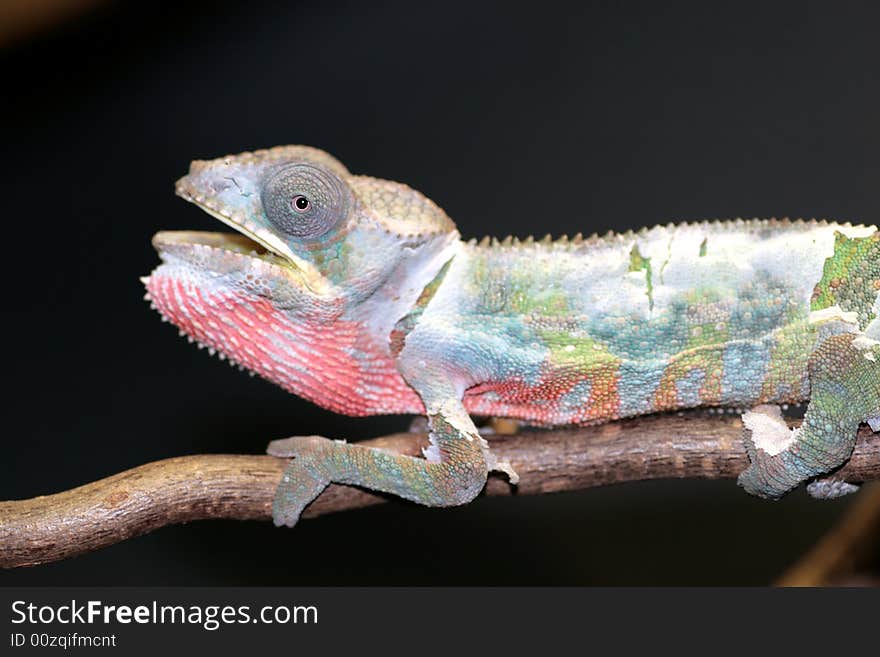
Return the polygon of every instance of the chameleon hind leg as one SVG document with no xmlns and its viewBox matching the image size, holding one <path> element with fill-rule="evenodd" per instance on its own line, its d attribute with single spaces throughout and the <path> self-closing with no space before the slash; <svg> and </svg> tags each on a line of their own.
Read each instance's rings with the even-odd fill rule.
<svg viewBox="0 0 880 657">
<path fill-rule="evenodd" d="M 298 520 L 303 509 L 332 482 L 360 486 L 373 490 L 392 494 L 428 506 L 453 506 L 467 503 L 479 494 L 485 484 L 490 469 L 506 470 L 514 484 L 516 475 L 507 465 L 495 463 L 488 451 L 488 445 L 480 436 L 460 400 L 449 387 L 443 386 L 445 394 L 440 395 L 436 386 L 431 388 L 432 396 L 423 395 L 427 413 L 431 446 L 425 450 L 425 458 L 417 458 L 314 436 L 296 437 L 275 441 L 268 447 L 268 453 L 276 456 L 293 458 L 282 478 L 273 501 L 273 519 L 276 525 L 293 526 Z"/>
<path fill-rule="evenodd" d="M 880 344 L 859 334 L 847 333 L 826 338 L 816 349 L 809 360 L 810 400 L 801 428 L 788 429 L 778 411 L 760 407 L 742 417 L 744 424 L 751 432 L 751 438 L 746 442 L 751 465 L 738 477 L 738 483 L 750 493 L 767 498 L 778 498 L 804 481 L 835 469 L 848 459 L 854 447 L 859 423 L 880 416 Z"/>
</svg>

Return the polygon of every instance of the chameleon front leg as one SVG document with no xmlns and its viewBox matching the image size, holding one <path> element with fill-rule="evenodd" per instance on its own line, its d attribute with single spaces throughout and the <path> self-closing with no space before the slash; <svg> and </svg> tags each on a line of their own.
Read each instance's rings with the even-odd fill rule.
<svg viewBox="0 0 880 657">
<path fill-rule="evenodd" d="M 859 423 L 880 415 L 880 344 L 861 335 L 849 333 L 826 338 L 816 349 L 810 358 L 809 367 L 811 397 L 801 428 L 788 429 L 777 410 L 761 407 L 743 415 L 744 424 L 752 433 L 747 448 L 751 464 L 738 478 L 738 483 L 750 493 L 767 498 L 777 498 L 808 479 L 828 472 L 843 464 L 849 457 L 854 447 Z"/>
<path fill-rule="evenodd" d="M 420 391 L 426 407 L 431 445 L 425 452 L 425 459 L 394 454 L 386 451 L 314 436 L 303 436 L 274 441 L 269 445 L 268 453 L 279 457 L 293 457 L 279 484 L 273 504 L 273 519 L 276 525 L 295 526 L 303 509 L 332 482 L 358 486 L 395 495 L 428 506 L 453 506 L 467 503 L 479 494 L 485 484 L 491 461 L 486 443 L 481 437 L 451 385 L 428 385 Z"/>
</svg>

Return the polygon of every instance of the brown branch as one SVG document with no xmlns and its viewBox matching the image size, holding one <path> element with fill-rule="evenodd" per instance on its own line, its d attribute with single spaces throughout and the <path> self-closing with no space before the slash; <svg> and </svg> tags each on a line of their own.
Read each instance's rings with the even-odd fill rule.
<svg viewBox="0 0 880 657">
<path fill-rule="evenodd" d="M 207 518 L 270 519 L 271 502 L 286 462 L 269 456 L 221 455 L 199 455 L 174 458 L 150 463 L 62 493 L 18 501 L 0 502 L 0 568 L 34 565 L 67 558 L 107 546 L 166 525 Z M 578 429 L 522 432 L 517 435 L 488 437 L 495 455 L 512 463 L 522 479 L 514 490 L 503 477 L 491 476 L 486 494 L 537 494 L 630 481 L 663 478 L 733 478 L 748 465 L 741 440 L 741 423 L 737 417 L 720 417 L 661 415 Z M 880 436 L 863 427 L 856 450 L 848 463 L 837 473 L 840 478 L 857 483 L 880 478 Z M 307 509 L 304 517 L 361 507 L 383 501 L 385 497 L 357 489 L 332 485 Z M 396 434 L 363 443 L 415 455 L 426 442 L 424 434 Z"/>
</svg>

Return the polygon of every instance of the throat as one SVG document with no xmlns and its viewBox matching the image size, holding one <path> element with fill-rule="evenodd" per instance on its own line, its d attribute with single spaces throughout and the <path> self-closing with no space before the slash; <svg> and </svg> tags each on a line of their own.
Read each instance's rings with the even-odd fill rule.
<svg viewBox="0 0 880 657">
<path fill-rule="evenodd" d="M 162 315 L 188 336 L 234 364 L 239 365 L 297 395 L 335 412 L 350 415 L 392 414 L 421 412 L 421 402 L 399 374 L 386 348 L 374 344 L 360 323 L 351 320 L 337 319 L 331 322 L 311 322 L 298 318 L 294 320 L 265 297 L 245 294 L 222 286 L 198 285 L 190 278 L 162 275 L 161 270 L 154 273 L 147 282 L 148 296 Z"/>
</svg>

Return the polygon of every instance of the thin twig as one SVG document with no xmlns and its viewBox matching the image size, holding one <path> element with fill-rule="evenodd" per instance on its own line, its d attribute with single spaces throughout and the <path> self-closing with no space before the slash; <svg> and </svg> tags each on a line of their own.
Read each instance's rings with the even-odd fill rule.
<svg viewBox="0 0 880 657">
<path fill-rule="evenodd" d="M 872 561 L 876 563 L 877 549 L 880 544 L 880 484 L 874 483 L 866 487 L 847 509 L 835 526 L 812 547 L 799 561 L 792 566 L 774 583 L 778 586 L 795 587 L 877 585 L 878 579 L 862 573 Z"/>
<path fill-rule="evenodd" d="M 19 501 L 0 502 L 0 568 L 41 564 L 96 550 L 166 525 L 208 518 L 267 520 L 271 518 L 271 502 L 286 462 L 269 456 L 225 455 L 199 455 L 174 458 L 150 463 L 65 492 Z M 486 489 L 486 494 L 537 494 L 638 480 L 665 478 L 733 478 L 747 466 L 738 417 L 660 415 L 577 429 L 522 432 L 512 436 L 488 436 L 493 452 L 501 459 L 510 461 L 520 475 L 520 483 L 514 489 L 503 476 L 492 475 Z M 880 478 L 880 437 L 863 428 L 854 455 L 836 475 L 846 481 L 859 482 Z M 389 498 L 357 489 L 332 485 L 306 511 L 304 517 L 363 507 Z M 362 443 L 409 454 L 418 454 L 427 441 L 423 434 L 396 434 Z"/>
</svg>

